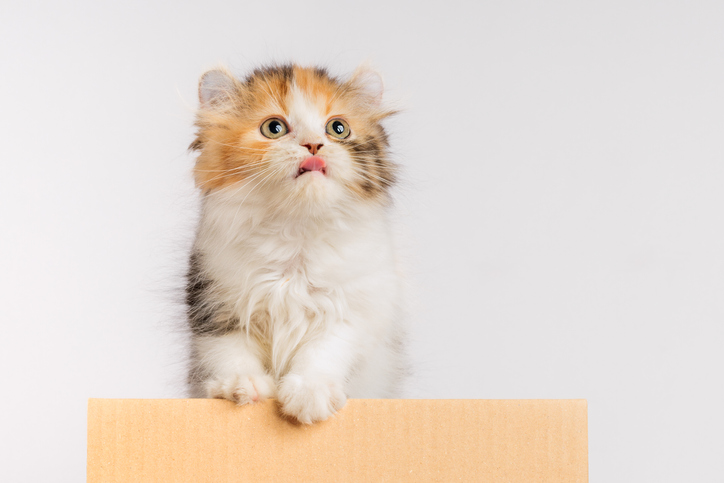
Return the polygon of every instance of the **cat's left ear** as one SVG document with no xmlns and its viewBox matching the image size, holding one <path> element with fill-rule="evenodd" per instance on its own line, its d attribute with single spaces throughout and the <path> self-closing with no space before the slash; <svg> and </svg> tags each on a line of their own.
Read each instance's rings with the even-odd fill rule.
<svg viewBox="0 0 724 483">
<path fill-rule="evenodd" d="M 361 91 L 371 100 L 374 105 L 381 105 L 384 88 L 384 84 L 383 79 L 380 73 L 369 65 L 366 63 L 359 66 L 355 71 L 349 81 L 349 83 L 355 86 Z"/>
<path fill-rule="evenodd" d="M 225 104 L 235 96 L 239 90 L 239 83 L 231 73 L 224 68 L 218 68 L 205 72 L 200 79 L 198 89 L 200 103 L 202 108 L 209 108 L 212 106 L 216 106 Z"/>
</svg>

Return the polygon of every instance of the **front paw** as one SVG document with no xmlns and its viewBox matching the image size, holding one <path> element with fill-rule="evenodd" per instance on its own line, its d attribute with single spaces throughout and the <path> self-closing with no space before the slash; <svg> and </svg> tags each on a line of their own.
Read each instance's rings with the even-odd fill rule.
<svg viewBox="0 0 724 483">
<path fill-rule="evenodd" d="M 310 424 L 314 422 L 325 420 L 345 405 L 346 397 L 340 385 L 325 379 L 307 378 L 294 374 L 289 374 L 283 378 L 279 386 L 278 399 L 281 405 L 281 411 L 286 415 L 292 417 L 305 424 Z"/>
<path fill-rule="evenodd" d="M 269 375 L 254 375 L 244 376 L 232 375 L 234 376 L 218 377 L 207 381 L 206 386 L 207 397 L 212 398 L 227 399 L 235 402 L 240 405 L 248 404 L 263 400 L 274 396 L 275 392 L 274 380 Z"/>
</svg>

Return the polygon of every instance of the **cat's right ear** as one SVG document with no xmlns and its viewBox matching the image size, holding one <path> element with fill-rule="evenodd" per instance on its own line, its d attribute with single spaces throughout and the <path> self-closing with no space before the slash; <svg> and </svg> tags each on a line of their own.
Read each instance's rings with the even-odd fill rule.
<svg viewBox="0 0 724 483">
<path fill-rule="evenodd" d="M 230 72 L 224 69 L 213 69 L 203 74 L 200 79 L 198 90 L 200 103 L 202 108 L 209 108 L 226 104 L 238 93 L 239 83 Z"/>
<path fill-rule="evenodd" d="M 364 62 L 354 72 L 348 83 L 354 86 L 376 106 L 381 105 L 384 89 L 384 82 L 381 75 L 377 70 L 373 68 L 369 62 Z"/>
</svg>

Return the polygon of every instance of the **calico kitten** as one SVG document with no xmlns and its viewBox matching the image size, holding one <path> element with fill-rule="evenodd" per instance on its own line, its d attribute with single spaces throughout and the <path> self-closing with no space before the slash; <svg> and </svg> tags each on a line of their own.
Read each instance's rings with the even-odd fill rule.
<svg viewBox="0 0 724 483">
<path fill-rule="evenodd" d="M 287 65 L 259 68 L 241 82 L 222 68 L 203 74 L 199 86 L 200 107 L 196 116 L 197 136 L 190 148 L 200 151 L 193 175 L 202 195 L 202 214 L 190 261 L 187 284 L 188 319 L 192 333 L 189 384 L 192 397 L 226 398 L 243 405 L 276 396 L 284 413 L 305 424 L 325 419 L 344 406 L 347 398 L 387 398 L 397 396 L 403 373 L 401 309 L 401 281 L 396 268 L 388 219 L 389 191 L 395 180 L 395 166 L 388 158 L 388 140 L 380 121 L 393 113 L 381 105 L 382 81 L 376 72 L 361 67 L 346 81 L 331 76 L 323 69 Z"/>
</svg>

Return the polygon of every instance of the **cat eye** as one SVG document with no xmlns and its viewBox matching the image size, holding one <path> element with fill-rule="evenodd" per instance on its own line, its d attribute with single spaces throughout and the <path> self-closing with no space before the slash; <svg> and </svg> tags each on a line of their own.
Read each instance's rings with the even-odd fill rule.
<svg viewBox="0 0 724 483">
<path fill-rule="evenodd" d="M 260 128 L 261 133 L 266 137 L 272 139 L 276 139 L 281 137 L 288 133 L 288 127 L 282 119 L 276 118 L 270 118 L 263 122 Z"/>
<path fill-rule="evenodd" d="M 329 121 L 326 126 L 326 132 L 331 136 L 338 139 L 344 139 L 348 137 L 351 133 L 349 126 L 346 121 L 339 118 L 334 118 Z"/>
</svg>

